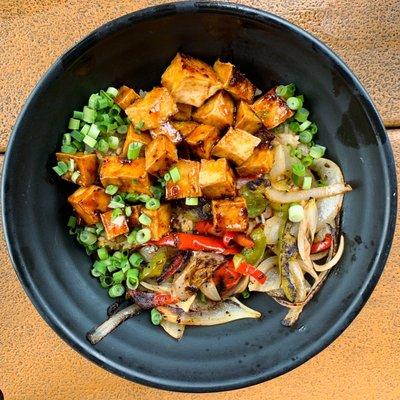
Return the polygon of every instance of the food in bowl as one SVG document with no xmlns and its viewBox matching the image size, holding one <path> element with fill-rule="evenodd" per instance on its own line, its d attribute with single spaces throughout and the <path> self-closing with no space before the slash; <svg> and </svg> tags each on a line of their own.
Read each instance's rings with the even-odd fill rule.
<svg viewBox="0 0 400 400">
<path fill-rule="evenodd" d="M 296 322 L 304 307 L 320 288 L 332 267 L 339 261 L 344 249 L 344 240 L 340 233 L 340 216 L 344 194 L 352 189 L 345 182 L 340 167 L 324 156 L 326 148 L 315 143 L 316 123 L 310 120 L 303 94 L 296 94 L 295 84 L 275 86 L 263 93 L 231 63 L 217 60 L 212 67 L 199 59 L 178 53 L 161 77 L 161 85 L 147 92 L 124 86 L 92 94 L 82 111 L 74 111 L 68 125 L 54 170 L 60 177 L 80 187 L 67 198 L 74 211 L 68 222 L 70 232 L 94 259 L 92 274 L 117 302 L 110 309 L 110 319 L 88 334 L 88 340 L 95 344 L 122 322 L 144 310 L 151 310 L 151 321 L 176 339 L 182 338 L 186 325 L 216 325 L 243 318 L 259 318 L 261 314 L 243 304 L 237 297 L 248 298 L 251 292 L 263 292 L 289 310 L 282 323 L 290 327 Z"/>
</svg>

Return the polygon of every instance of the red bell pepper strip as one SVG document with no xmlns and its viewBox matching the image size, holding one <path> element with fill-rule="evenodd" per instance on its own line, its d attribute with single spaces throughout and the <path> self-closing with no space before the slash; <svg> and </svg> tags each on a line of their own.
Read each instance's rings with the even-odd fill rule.
<svg viewBox="0 0 400 400">
<path fill-rule="evenodd" d="M 226 247 L 230 246 L 232 241 L 234 241 L 241 246 L 247 248 L 253 248 L 255 244 L 253 240 L 244 234 L 243 233 L 231 232 L 226 232 L 223 237 L 223 242 Z"/>
<path fill-rule="evenodd" d="M 229 290 L 236 286 L 239 282 L 243 275 L 236 271 L 234 267 L 232 262 L 227 262 L 215 271 L 213 278 L 215 285 L 219 286 L 223 285 L 224 290 Z"/>
<path fill-rule="evenodd" d="M 331 234 L 326 234 L 323 240 L 323 241 L 318 242 L 314 242 L 311 246 L 311 254 L 318 253 L 324 251 L 328 249 L 332 246 L 333 242 L 333 239 Z"/>
<path fill-rule="evenodd" d="M 166 269 L 163 273 L 158 279 L 157 277 L 157 283 L 161 283 L 165 281 L 176 273 L 182 266 L 186 260 L 188 255 L 187 251 L 186 253 L 181 253 L 176 256 L 172 262 Z"/>
<path fill-rule="evenodd" d="M 239 266 L 235 269 L 241 274 L 250 276 L 257 280 L 260 284 L 264 284 L 267 278 L 265 274 L 252 265 L 244 261 L 239 264 Z"/>
<path fill-rule="evenodd" d="M 167 293 L 159 292 L 161 293 L 146 292 L 135 290 L 129 290 L 128 293 L 129 295 L 134 301 L 137 304 L 143 309 L 148 309 L 153 308 L 159 306 L 167 305 L 175 303 L 179 300 L 171 295 L 172 294 Z"/>
<path fill-rule="evenodd" d="M 200 234 L 214 234 L 216 233 L 214 229 L 213 222 L 212 220 L 202 220 L 195 223 L 195 230 Z"/>
<path fill-rule="evenodd" d="M 226 255 L 239 253 L 239 249 L 232 247 L 227 248 L 221 239 L 215 237 L 184 233 L 173 233 L 163 237 L 160 240 L 151 242 L 153 244 L 160 246 L 170 246 L 175 247 L 180 250 L 208 251 L 212 251 L 217 253 L 221 253 Z"/>
</svg>

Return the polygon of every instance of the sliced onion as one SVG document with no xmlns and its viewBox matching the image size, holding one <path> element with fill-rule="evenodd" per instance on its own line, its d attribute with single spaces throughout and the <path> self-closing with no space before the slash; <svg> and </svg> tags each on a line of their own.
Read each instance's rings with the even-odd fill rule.
<svg viewBox="0 0 400 400">
<path fill-rule="evenodd" d="M 167 306 L 157 307 L 158 311 L 163 315 L 164 319 L 170 322 L 180 323 L 186 325 L 208 326 L 221 324 L 244 318 L 260 318 L 261 314 L 257 311 L 251 309 L 240 302 L 235 298 L 233 297 L 224 301 L 213 303 L 206 309 L 199 311 L 193 311 L 185 312 L 176 308 Z"/>
<path fill-rule="evenodd" d="M 313 254 L 310 255 L 311 260 L 314 261 L 320 260 L 324 258 L 328 255 L 329 251 L 330 250 L 328 250 Z"/>
<path fill-rule="evenodd" d="M 227 298 L 232 296 L 236 294 L 242 293 L 247 288 L 249 281 L 249 276 L 243 276 L 240 280 L 238 284 L 234 287 L 225 293 L 223 295 L 224 298 Z"/>
<path fill-rule="evenodd" d="M 278 261 L 278 257 L 274 256 L 268 258 L 261 262 L 257 269 L 263 272 L 267 277 L 266 281 L 262 285 L 258 281 L 251 277 L 248 286 L 249 291 L 267 292 L 269 291 L 276 290 L 280 288 L 280 278 L 279 273 L 277 267 Z"/>
<path fill-rule="evenodd" d="M 265 189 L 265 195 L 267 199 L 273 202 L 280 203 L 288 203 L 306 201 L 312 198 L 318 199 L 336 195 L 347 192 L 352 190 L 350 186 L 341 184 L 337 184 L 325 187 L 312 188 L 308 190 L 301 190 L 286 192 L 279 191 L 271 187 Z"/>
<path fill-rule="evenodd" d="M 133 304 L 129 306 L 114 314 L 108 319 L 99 326 L 92 331 L 88 332 L 86 336 L 90 343 L 94 345 L 96 344 L 115 329 L 121 324 L 128 319 L 141 312 L 141 308 L 137 304 Z"/>
<path fill-rule="evenodd" d="M 273 245 L 278 243 L 279 237 L 279 233 L 283 220 L 282 214 L 276 213 L 274 216 L 266 220 L 264 226 L 264 232 L 266 237 L 267 245 Z"/>
<path fill-rule="evenodd" d="M 202 284 L 200 287 L 201 292 L 208 298 L 213 301 L 218 301 L 222 300 L 215 285 L 212 279 L 210 279 Z"/>
<path fill-rule="evenodd" d="M 146 289 L 151 291 L 158 292 L 163 292 L 170 293 L 171 291 L 171 284 L 169 284 L 166 282 L 161 285 L 153 284 L 149 282 L 141 281 L 140 284 L 142 286 Z"/>
<path fill-rule="evenodd" d="M 274 149 L 274 160 L 273 165 L 270 172 L 270 177 L 273 181 L 277 180 L 283 176 L 285 174 L 286 170 L 286 159 L 284 150 L 282 145 L 278 144 Z"/>
<path fill-rule="evenodd" d="M 320 272 L 323 271 L 327 271 L 337 264 L 341 257 L 342 257 L 344 249 L 344 239 L 343 234 L 340 238 L 338 249 L 335 255 L 331 260 L 326 263 L 322 265 L 317 265 L 319 264 L 314 263 L 314 266 L 315 270 Z"/>
</svg>

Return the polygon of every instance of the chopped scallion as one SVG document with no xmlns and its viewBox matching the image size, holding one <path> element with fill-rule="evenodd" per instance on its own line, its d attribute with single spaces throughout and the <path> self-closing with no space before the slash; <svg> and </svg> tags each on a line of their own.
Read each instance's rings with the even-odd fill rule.
<svg viewBox="0 0 400 400">
<path fill-rule="evenodd" d="M 136 269 L 129 269 L 126 274 L 126 284 L 127 288 L 133 290 L 137 289 L 137 288 L 139 284 L 139 271 Z"/>
<path fill-rule="evenodd" d="M 110 195 L 113 195 L 117 193 L 118 191 L 118 186 L 114 185 L 108 185 L 105 190 L 106 193 Z"/>
<path fill-rule="evenodd" d="M 180 179 L 181 178 L 179 170 L 177 167 L 173 167 L 169 172 L 171 179 L 174 183 L 177 183 Z"/>
<path fill-rule="evenodd" d="M 303 190 L 307 190 L 311 189 L 312 179 L 312 177 L 310 176 L 305 176 L 303 180 L 302 190 L 303 188 Z"/>
<path fill-rule="evenodd" d="M 296 110 L 300 108 L 302 106 L 302 102 L 299 98 L 295 97 L 289 97 L 286 102 L 288 107 L 292 110 Z"/>
<path fill-rule="evenodd" d="M 147 242 L 150 240 L 151 236 L 151 232 L 149 228 L 144 228 L 136 232 L 136 241 L 138 244 L 142 244 Z"/>
<path fill-rule="evenodd" d="M 127 154 L 127 158 L 130 160 L 134 160 L 139 157 L 140 152 L 143 146 L 143 143 L 137 142 L 133 142 L 129 144 Z"/>
<path fill-rule="evenodd" d="M 313 136 L 309 130 L 304 130 L 306 131 L 300 132 L 299 137 L 299 141 L 302 143 L 307 144 L 311 142 Z"/>
<path fill-rule="evenodd" d="M 141 132 L 143 130 L 144 126 L 144 121 L 140 121 L 135 125 L 135 129 L 137 132 Z"/>
<path fill-rule="evenodd" d="M 83 118 L 83 112 L 81 111 L 73 111 L 73 118 L 76 119 L 82 120 Z"/>
<path fill-rule="evenodd" d="M 123 285 L 121 284 L 115 284 L 109 288 L 108 293 L 111 298 L 114 298 L 122 296 L 125 292 L 125 289 Z"/>
<path fill-rule="evenodd" d="M 141 264 L 143 260 L 142 256 L 138 253 L 134 252 L 134 254 L 133 252 L 129 258 L 129 260 L 130 264 L 134 267 L 139 267 Z"/>
<path fill-rule="evenodd" d="M 74 216 L 70 216 L 68 221 L 67 223 L 67 227 L 71 228 L 72 229 L 76 227 L 77 223 L 77 218 Z"/>
<path fill-rule="evenodd" d="M 96 243 L 97 241 L 97 237 L 96 235 L 92 233 L 87 231 L 88 230 L 84 230 L 80 233 L 79 238 L 79 240 L 85 245 L 92 245 Z"/>
<path fill-rule="evenodd" d="M 299 125 L 299 131 L 301 132 L 305 130 L 310 127 L 311 123 L 311 122 L 307 120 L 307 121 L 304 122 Z"/>
<path fill-rule="evenodd" d="M 309 155 L 315 159 L 321 158 L 324 154 L 326 149 L 324 146 L 318 145 L 314 145 L 316 146 L 312 146 L 310 149 Z"/>
<path fill-rule="evenodd" d="M 306 121 L 309 115 L 309 111 L 308 110 L 304 108 L 301 108 L 297 110 L 295 116 L 294 115 L 295 120 L 296 120 L 301 123 Z"/>
<path fill-rule="evenodd" d="M 106 91 L 107 94 L 113 97 L 116 97 L 118 94 L 118 89 L 117 89 L 113 87 L 108 87 Z"/>
<path fill-rule="evenodd" d="M 160 206 L 160 202 L 159 200 L 154 198 L 150 198 L 145 204 L 145 207 L 150 210 L 155 210 L 159 208 Z"/>
<path fill-rule="evenodd" d="M 301 162 L 297 162 L 292 165 L 292 173 L 297 176 L 301 177 L 305 175 L 305 167 Z"/>
<path fill-rule="evenodd" d="M 161 322 L 163 318 L 159 311 L 155 308 L 154 307 L 151 311 L 151 320 L 152 324 L 157 325 L 159 325 Z"/>
<path fill-rule="evenodd" d="M 185 200 L 185 204 L 191 206 L 197 206 L 199 203 L 199 199 L 196 197 L 187 197 Z"/>
<path fill-rule="evenodd" d="M 125 209 L 125 214 L 128 218 L 129 217 L 132 215 L 132 210 L 130 206 L 126 206 Z"/>
<path fill-rule="evenodd" d="M 146 225 L 146 226 L 150 225 L 152 221 L 150 217 L 147 215 L 143 213 L 139 216 L 138 220 L 142 225 Z"/>
<path fill-rule="evenodd" d="M 84 121 L 89 124 L 91 124 L 95 122 L 96 116 L 96 111 L 91 108 L 87 106 L 84 106 L 83 111 L 83 121 Z"/>
<path fill-rule="evenodd" d="M 77 183 L 78 178 L 79 180 L 80 175 L 80 171 L 74 171 L 71 176 L 71 180 L 73 183 Z"/>
<path fill-rule="evenodd" d="M 293 132 L 297 133 L 299 130 L 300 125 L 299 124 L 297 121 L 293 121 L 289 123 L 289 129 Z"/>
<path fill-rule="evenodd" d="M 79 129 L 80 125 L 80 120 L 74 118 L 70 118 L 68 126 L 68 129 L 75 130 Z"/>
<path fill-rule="evenodd" d="M 307 155 L 303 157 L 302 160 L 303 165 L 306 167 L 310 166 L 312 164 L 313 158 L 309 155 Z"/>
<path fill-rule="evenodd" d="M 63 145 L 61 148 L 61 152 L 68 154 L 74 154 L 78 151 L 77 150 L 74 146 L 68 145 Z"/>
<path fill-rule="evenodd" d="M 302 206 L 298 204 L 292 204 L 289 208 L 288 213 L 288 217 L 291 222 L 300 222 L 304 217 L 304 210 Z"/>
<path fill-rule="evenodd" d="M 114 150 L 118 148 L 119 144 L 119 140 L 118 137 L 114 136 L 110 136 L 108 139 L 108 144 L 110 148 L 110 149 Z"/>
<path fill-rule="evenodd" d="M 97 251 L 98 256 L 100 260 L 104 260 L 108 259 L 109 255 L 108 256 L 108 252 L 106 248 L 102 247 L 101 249 L 100 247 Z"/>
<path fill-rule="evenodd" d="M 88 135 L 87 134 L 83 140 L 83 142 L 91 148 L 94 149 L 97 143 L 97 141 L 96 140 Z"/>
<path fill-rule="evenodd" d="M 93 123 L 90 127 L 88 133 L 86 134 L 94 139 L 97 139 L 98 135 L 99 135 L 100 131 L 97 125 Z"/>
<path fill-rule="evenodd" d="M 108 152 L 109 148 L 109 146 L 106 140 L 102 139 L 100 139 L 97 144 L 97 149 L 103 154 Z"/>
</svg>

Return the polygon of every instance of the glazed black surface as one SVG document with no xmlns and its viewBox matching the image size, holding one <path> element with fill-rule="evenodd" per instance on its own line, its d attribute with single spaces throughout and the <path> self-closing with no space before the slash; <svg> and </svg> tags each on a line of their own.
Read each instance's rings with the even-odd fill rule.
<svg viewBox="0 0 400 400">
<path fill-rule="evenodd" d="M 343 63 L 329 50 L 309 34 L 273 15 L 240 6 L 204 2 L 161 6 L 141 11 L 108 23 L 91 34 L 56 62 L 33 91 L 16 123 L 6 156 L 3 183 L 3 213 L 6 237 L 15 268 L 30 298 L 48 323 L 75 349 L 107 369 L 138 382 L 167 389 L 185 391 L 213 391 L 237 388 L 264 381 L 294 368 L 324 348 L 347 327 L 368 298 L 383 269 L 392 240 L 396 210 L 396 184 L 393 158 L 387 136 L 377 113 L 364 89 Z M 67 232 L 66 225 L 70 211 L 67 200 L 74 187 L 58 179 L 50 168 L 55 162 L 54 153 L 58 148 L 72 110 L 81 109 L 90 94 L 102 88 L 124 84 L 148 90 L 160 83 L 160 76 L 177 51 L 182 51 L 210 62 L 219 57 L 234 63 L 263 91 L 278 83 L 294 82 L 307 99 L 306 105 L 319 128 L 319 142 L 328 148 L 328 156 L 339 163 L 354 191 L 346 196 L 344 204 L 343 229 L 346 239 L 346 248 L 342 260 L 330 275 L 321 291 L 306 308 L 295 328 L 285 328 L 279 323 L 286 311 L 263 294 L 255 294 L 245 303 L 263 312 L 263 320 L 243 320 L 215 327 L 188 328 L 182 341 L 177 342 L 165 334 L 161 328 L 152 326 L 147 313 L 130 320 L 94 347 L 85 340 L 85 333 L 104 319 L 111 300 L 90 275 L 90 259 Z"/>
</svg>

